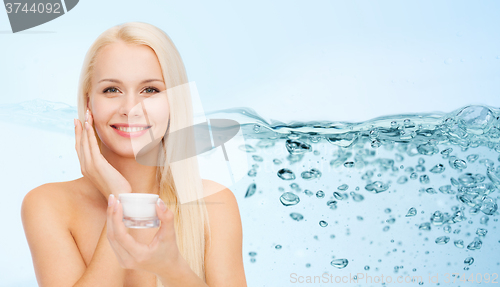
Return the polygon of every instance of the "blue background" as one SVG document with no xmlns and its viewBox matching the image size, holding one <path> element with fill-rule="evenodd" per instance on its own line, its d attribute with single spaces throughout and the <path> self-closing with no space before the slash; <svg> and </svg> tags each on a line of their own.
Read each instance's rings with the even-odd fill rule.
<svg viewBox="0 0 500 287">
<path fill-rule="evenodd" d="M 130 21 L 141 21 L 156 25 L 169 35 L 177 47 L 184 61 L 190 82 L 195 80 L 205 111 L 237 107 L 251 107 L 266 119 L 289 121 L 329 120 L 334 121 L 363 121 L 390 114 L 433 112 L 449 112 L 469 104 L 484 104 L 499 108 L 500 68 L 500 2 L 494 1 L 218 1 L 109 1 L 83 0 L 69 13 L 50 22 L 16 34 L 11 31 L 6 12 L 0 12 L 0 75 L 1 91 L 0 104 L 16 104 L 36 99 L 65 103 L 76 108 L 76 91 L 82 62 L 88 48 L 98 35 L 111 26 Z M 29 190 L 46 182 L 69 180 L 81 176 L 72 138 L 56 133 L 49 133 L 36 128 L 17 126 L 15 121 L 3 118 L 0 125 L 4 132 L 0 144 L 4 154 L 1 169 L 4 200 L 0 202 L 0 216 L 5 222 L 0 242 L 0 286 L 36 286 L 36 280 L 20 217 L 20 208 L 23 197 Z M 255 276 L 246 269 L 249 286 Z M 72 117 L 62 119 L 70 125 Z"/>
</svg>

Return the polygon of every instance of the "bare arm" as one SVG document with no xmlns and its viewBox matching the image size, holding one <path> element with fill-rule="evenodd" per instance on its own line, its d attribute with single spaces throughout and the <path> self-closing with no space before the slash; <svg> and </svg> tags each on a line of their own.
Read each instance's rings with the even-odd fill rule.
<svg viewBox="0 0 500 287">
<path fill-rule="evenodd" d="M 92 259 L 87 268 L 73 237 L 68 228 L 66 218 L 62 216 L 64 207 L 58 206 L 53 198 L 58 195 L 54 191 L 54 184 L 45 184 L 30 191 L 24 198 L 21 209 L 21 215 L 25 233 L 31 253 L 36 276 L 39 286 L 123 286 L 124 271 L 119 264 L 107 238 L 106 228 L 105 224 Z"/>
<path fill-rule="evenodd" d="M 229 287 L 232 286 L 246 287 L 247 285 L 244 268 L 242 250 L 242 241 L 243 235 L 241 219 L 237 202 L 235 197 L 231 190 L 224 186 L 216 182 L 209 180 L 204 180 L 204 187 L 212 191 L 205 199 L 207 203 L 214 203 L 206 205 L 209 215 L 209 222 L 212 233 L 211 242 L 206 248 L 205 264 L 206 268 L 206 279 L 207 285 L 220 287 L 225 286 Z M 213 191 L 219 191 L 214 193 Z"/>
<path fill-rule="evenodd" d="M 104 227 L 90 263 L 80 279 L 73 285 L 74 287 L 87 286 L 117 286 L 122 287 L 124 284 L 124 280 L 125 270 L 120 265 L 113 251 L 107 238 L 107 223 L 105 223 Z"/>
</svg>

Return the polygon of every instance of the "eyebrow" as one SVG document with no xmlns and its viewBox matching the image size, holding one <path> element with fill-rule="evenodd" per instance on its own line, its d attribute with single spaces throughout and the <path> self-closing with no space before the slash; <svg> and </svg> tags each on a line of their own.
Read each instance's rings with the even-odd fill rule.
<svg viewBox="0 0 500 287">
<path fill-rule="evenodd" d="M 114 82 L 122 84 L 123 83 L 119 80 L 115 79 L 103 79 L 98 82 L 99 83 L 100 83 L 104 81 Z M 158 81 L 163 83 L 163 81 L 158 79 L 148 79 L 143 81 L 139 84 L 149 83 L 150 82 Z"/>
</svg>

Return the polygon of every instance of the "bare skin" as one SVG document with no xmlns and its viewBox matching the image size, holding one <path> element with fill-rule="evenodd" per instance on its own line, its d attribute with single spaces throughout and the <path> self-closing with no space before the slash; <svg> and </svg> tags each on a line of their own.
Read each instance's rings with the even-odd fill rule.
<svg viewBox="0 0 500 287">
<path fill-rule="evenodd" d="M 128 46 L 121 42 L 106 47 L 99 55 L 92 80 L 91 100 L 86 103 L 90 111 L 89 124 L 94 124 L 102 144 L 102 155 L 92 132 L 86 133 L 80 121 L 76 122 L 76 147 L 84 177 L 71 181 L 45 184 L 30 191 L 24 198 L 21 211 L 23 225 L 32 256 L 39 286 L 155 286 L 156 280 L 155 274 L 141 270 L 121 268 L 106 235 L 108 200 L 110 194 L 117 195 L 123 192 L 137 192 L 158 193 L 158 187 L 155 181 L 155 167 L 141 165 L 135 161 L 135 147 L 149 143 L 148 139 L 140 137 L 133 139 L 120 137 L 111 125 L 117 123 L 144 123 L 144 116 L 139 109 L 135 109 L 144 98 L 155 102 L 148 111 L 149 121 L 155 134 L 165 133 L 168 121 L 167 102 L 154 96 L 155 92 L 166 89 L 164 81 L 142 83 L 146 79 L 163 79 L 157 57 L 148 46 Z M 212 234 L 212 245 L 205 250 L 206 285 L 197 281 L 198 286 L 220 287 L 225 286 L 246 286 L 242 257 L 242 232 L 240 215 L 234 194 L 224 186 L 209 180 L 202 180 L 206 194 L 212 194 L 205 198 Z M 149 244 L 159 228 L 144 229 L 127 229 L 137 242 Z M 178 270 L 187 279 L 193 280 L 193 273 L 185 270 Z M 181 278 L 175 278 L 179 286 L 184 286 Z M 104 79 L 116 79 L 120 82 L 101 81 Z"/>
<path fill-rule="evenodd" d="M 59 216 L 55 216 L 63 219 L 64 224 L 60 231 L 68 233 L 68 243 L 75 245 L 80 254 L 75 254 L 74 262 L 75 267 L 67 267 L 75 271 L 80 267 L 87 268 L 92 259 L 104 225 L 106 220 L 107 201 L 102 200 L 101 192 L 94 187 L 89 181 L 82 177 L 72 181 L 45 184 L 30 192 L 33 198 L 41 196 L 50 201 Z M 213 236 L 212 248 L 206 250 L 207 286 L 232 286 L 227 283 L 233 278 L 234 282 L 240 282 L 246 286 L 246 282 L 241 253 L 233 254 L 232 258 L 224 255 L 225 251 L 229 253 L 233 250 L 241 250 L 241 225 L 238 230 L 238 222 L 241 224 L 239 214 L 234 212 L 237 208 L 234 196 L 228 188 L 205 198 L 209 215 Z M 156 278 L 154 274 L 130 269 L 122 269 L 124 286 L 156 286 Z M 28 242 L 32 251 L 35 269 L 41 270 L 37 264 L 43 264 L 33 252 L 31 246 L 39 241 L 31 240 L 28 236 Z M 238 231 L 230 238 L 222 239 L 225 235 L 216 231 L 225 229 Z M 212 181 L 203 180 L 204 187 L 208 190 L 212 188 L 220 188 L 221 186 Z M 140 242 L 149 243 L 152 235 L 142 236 L 133 236 Z M 23 204 L 23 213 L 33 212 L 28 206 L 32 204 Z M 223 218 L 232 213 L 237 216 L 232 220 L 227 221 Z M 221 268 L 225 260 L 228 264 L 232 264 L 231 268 L 225 269 Z M 37 273 L 37 278 L 44 276 L 51 276 L 51 274 L 43 274 Z M 23 215 L 23 222 L 28 216 Z M 219 245 L 216 238 L 221 238 Z M 80 263 L 86 265 L 77 267 Z M 26 229 L 30 224 L 25 224 Z M 133 228 L 128 230 L 134 232 Z M 58 275 L 64 277 L 62 273 Z"/>
<path fill-rule="evenodd" d="M 62 193 L 68 190 L 74 191 L 73 196 L 57 197 L 58 205 L 67 205 L 69 216 L 72 220 L 68 226 L 68 230 L 70 231 L 81 254 L 86 266 L 88 266 L 93 255 L 103 227 L 106 222 L 106 210 L 108 206 L 107 200 L 103 202 L 101 193 L 90 183 L 83 177 L 76 180 L 61 183 Z M 155 274 L 128 269 L 124 269 L 125 274 L 124 281 L 127 286 L 156 286 L 156 279 Z M 149 233 L 145 235 L 141 233 L 137 233 L 134 237 L 138 242 L 149 243 L 158 228 L 153 228 L 153 234 Z M 135 229 L 129 229 L 129 233 L 134 233 Z"/>
</svg>

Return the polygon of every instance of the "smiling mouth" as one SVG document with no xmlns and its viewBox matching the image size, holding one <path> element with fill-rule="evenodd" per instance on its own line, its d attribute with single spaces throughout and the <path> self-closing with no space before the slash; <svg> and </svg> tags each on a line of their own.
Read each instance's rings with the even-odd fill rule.
<svg viewBox="0 0 500 287">
<path fill-rule="evenodd" d="M 119 127 L 112 125 L 111 126 L 111 127 L 117 130 L 124 132 L 130 133 L 142 131 L 151 128 L 151 126 L 137 127 Z"/>
</svg>

